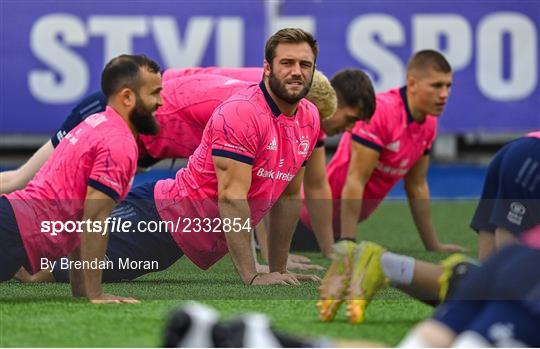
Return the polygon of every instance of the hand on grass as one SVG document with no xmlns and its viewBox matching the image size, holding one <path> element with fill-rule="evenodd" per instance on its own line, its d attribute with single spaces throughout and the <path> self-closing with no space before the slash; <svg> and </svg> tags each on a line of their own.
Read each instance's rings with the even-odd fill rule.
<svg viewBox="0 0 540 349">
<path fill-rule="evenodd" d="M 300 283 L 297 278 L 293 275 L 288 273 L 284 274 L 277 272 L 270 273 L 261 273 L 253 280 L 252 285 L 271 285 L 275 284 L 282 285 L 299 285 Z"/>
<path fill-rule="evenodd" d="M 319 276 L 312 274 L 303 274 L 289 273 L 289 275 L 293 275 L 297 280 L 302 281 L 310 281 L 321 282 L 321 280 Z"/>
<path fill-rule="evenodd" d="M 136 304 L 141 302 L 131 297 L 126 297 L 116 296 L 108 294 L 101 294 L 100 296 L 94 297 L 90 299 L 90 302 L 94 304 L 116 304 L 121 303 Z"/>
<path fill-rule="evenodd" d="M 436 252 L 451 253 L 462 253 L 467 251 L 468 250 L 464 247 L 456 244 L 439 244 L 439 245 L 431 250 L 432 251 Z"/>
<path fill-rule="evenodd" d="M 316 264 L 308 263 L 300 263 L 288 261 L 287 265 L 287 269 L 290 270 L 298 270 L 302 271 L 311 270 L 324 270 L 325 268 L 320 265 Z"/>
<path fill-rule="evenodd" d="M 308 263 L 302 263 L 292 262 L 289 260 L 287 264 L 287 269 L 290 270 L 304 271 L 311 270 L 324 270 L 325 268 L 320 265 L 316 264 Z M 269 266 L 267 265 L 260 264 L 256 263 L 256 269 L 258 273 L 269 273 Z"/>
<path fill-rule="evenodd" d="M 303 263 L 308 263 L 311 261 L 310 258 L 309 258 L 305 256 L 293 254 L 289 253 L 288 260 L 288 262 Z"/>
</svg>

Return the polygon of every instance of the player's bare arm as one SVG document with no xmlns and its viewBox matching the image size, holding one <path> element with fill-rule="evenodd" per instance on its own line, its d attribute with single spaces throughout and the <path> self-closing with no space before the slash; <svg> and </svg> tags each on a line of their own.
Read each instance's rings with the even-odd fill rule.
<svg viewBox="0 0 540 349">
<path fill-rule="evenodd" d="M 0 194 L 6 194 L 24 188 L 26 185 L 34 176 L 51 155 L 54 150 L 51 139 L 44 144 L 33 154 L 31 158 L 18 168 L 14 170 L 7 171 L 0 173 Z"/>
<path fill-rule="evenodd" d="M 218 201 L 221 218 L 239 219 L 243 222 L 250 219 L 250 211 L 247 199 L 247 194 L 251 185 L 251 172 L 252 166 L 238 161 L 226 158 L 215 156 L 213 160 L 218 181 Z M 251 231 L 243 228 L 239 230 L 232 230 L 228 232 L 224 232 L 228 247 L 233 263 L 239 274 L 244 284 L 255 285 L 280 284 L 296 284 L 299 282 L 295 278 L 290 275 L 283 275 L 277 272 L 271 273 L 258 273 L 256 269 L 256 265 L 251 246 Z"/>
<path fill-rule="evenodd" d="M 247 199 L 247 194 L 251 185 L 251 174 L 252 166 L 238 161 L 223 157 L 215 156 L 213 160 L 216 172 L 218 183 L 218 201 L 221 218 L 239 218 L 243 222 L 250 219 L 250 210 Z M 242 280 L 245 284 L 249 284 L 251 280 L 257 273 L 254 259 L 251 248 L 251 231 L 242 228 L 240 231 L 234 231 L 224 232 L 232 260 Z"/>
<path fill-rule="evenodd" d="M 424 155 L 407 174 L 404 178 L 404 184 L 412 216 L 426 250 L 444 252 L 463 252 L 464 248 L 458 245 L 442 244 L 438 240 L 433 223 L 431 210 L 429 186 L 427 180 L 427 173 L 429 166 L 429 155 Z"/>
<path fill-rule="evenodd" d="M 307 257 L 302 255 L 294 254 L 289 253 L 287 261 L 287 270 L 325 270 L 322 266 L 317 264 L 311 263 L 311 260 Z M 256 234 L 260 249 L 262 258 L 267 264 L 268 261 L 267 232 L 267 227 L 269 224 L 269 217 L 267 214 L 259 223 L 256 227 Z M 269 272 L 269 268 L 268 265 L 256 263 L 257 272 Z M 256 261 L 257 260 L 255 248 L 253 248 L 254 257 Z"/>
<path fill-rule="evenodd" d="M 357 222 L 362 208 L 362 200 L 365 186 L 377 164 L 379 157 L 379 152 L 356 142 L 352 142 L 352 147 L 351 158 L 345 183 L 342 194 L 341 207 L 341 237 L 346 238 L 355 239 Z"/>
<path fill-rule="evenodd" d="M 287 274 L 294 277 L 295 283 L 299 280 L 306 280 L 319 281 L 319 277 L 312 275 L 288 274 L 287 265 L 288 255 L 293 233 L 299 218 L 301 206 L 301 197 L 300 192 L 305 170 L 303 167 L 297 173 L 273 207 L 270 213 L 270 227 L 267 238 L 268 252 L 268 259 L 270 272 L 277 272 L 285 275 Z"/>
<path fill-rule="evenodd" d="M 283 273 L 287 271 L 286 264 L 294 227 L 295 227 L 299 216 L 301 205 L 301 198 L 300 191 L 305 169 L 301 169 L 294 177 L 273 207 L 270 213 L 270 226 L 269 233 L 267 237 L 268 251 L 268 259 L 270 270 Z"/>
<path fill-rule="evenodd" d="M 325 147 L 316 147 L 313 151 L 306 165 L 304 181 L 304 188 L 306 199 L 306 205 L 317 241 L 322 253 L 325 257 L 329 258 L 334 241 L 332 225 L 332 196 L 330 187 L 326 176 Z"/>
<path fill-rule="evenodd" d="M 72 268 L 70 271 L 70 281 L 72 292 L 75 297 L 80 296 L 86 297 L 93 303 L 137 303 L 135 299 L 104 294 L 102 287 L 102 270 L 99 268 Z M 89 231 L 86 226 L 80 236 L 80 245 L 71 255 L 72 260 L 87 261 L 104 261 L 108 238 L 108 233 Z M 101 222 L 100 226 L 105 230 L 106 219 L 112 211 L 116 203 L 112 198 L 100 191 L 88 186 L 87 193 L 84 205 L 83 221 Z"/>
</svg>

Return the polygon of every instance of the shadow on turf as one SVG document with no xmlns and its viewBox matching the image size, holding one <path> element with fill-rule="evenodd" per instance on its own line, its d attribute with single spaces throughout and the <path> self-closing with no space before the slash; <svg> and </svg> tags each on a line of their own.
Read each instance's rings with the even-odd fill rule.
<svg viewBox="0 0 540 349">
<path fill-rule="evenodd" d="M 24 303 L 42 303 L 59 302 L 64 304 L 69 303 L 88 303 L 87 299 L 76 299 L 70 296 L 45 297 L 36 298 L 35 295 L 30 295 L 27 297 L 20 297 L 0 298 L 0 304 Z"/>
<path fill-rule="evenodd" d="M 171 278 L 167 279 L 137 279 L 129 281 L 129 280 L 111 283 L 106 284 L 125 284 L 130 283 L 135 284 L 139 283 L 144 284 L 165 284 L 182 285 L 184 286 L 197 284 L 202 285 L 214 285 L 218 284 L 222 285 L 226 284 L 235 285 L 241 285 L 241 283 L 237 280 L 230 279 L 226 280 L 221 280 L 197 278 L 184 277 L 176 279 Z"/>
</svg>

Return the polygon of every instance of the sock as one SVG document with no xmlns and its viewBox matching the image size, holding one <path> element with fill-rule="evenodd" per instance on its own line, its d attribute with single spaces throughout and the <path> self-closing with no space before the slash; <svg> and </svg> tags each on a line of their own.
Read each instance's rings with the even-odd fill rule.
<svg viewBox="0 0 540 349">
<path fill-rule="evenodd" d="M 400 255 L 389 252 L 384 252 L 381 257 L 381 262 L 384 273 L 389 278 L 391 282 L 397 284 L 410 285 L 412 282 L 414 272 L 415 262 L 414 258 L 408 256 Z"/>
</svg>

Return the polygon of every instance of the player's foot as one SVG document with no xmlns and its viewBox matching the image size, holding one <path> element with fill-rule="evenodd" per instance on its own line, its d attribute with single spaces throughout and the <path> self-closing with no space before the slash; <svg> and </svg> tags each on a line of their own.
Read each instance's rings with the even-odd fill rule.
<svg viewBox="0 0 540 349">
<path fill-rule="evenodd" d="M 165 332 L 165 338 L 163 347 L 176 348 L 184 347 L 193 348 L 207 348 L 216 347 L 212 335 L 215 326 L 218 320 L 218 315 L 215 310 L 205 305 L 198 303 L 190 303 L 172 313 L 167 324 Z"/>
<path fill-rule="evenodd" d="M 350 284 L 347 291 L 347 317 L 351 323 L 363 323 L 366 309 L 374 295 L 382 288 L 387 286 L 389 281 L 384 273 L 381 262 L 381 256 L 386 250 L 380 245 L 370 242 L 363 241 L 359 243 L 354 252 L 352 274 Z"/>
<path fill-rule="evenodd" d="M 349 283 L 351 271 L 353 253 L 357 243 L 346 240 L 342 240 L 333 245 L 332 259 L 331 264 L 319 287 L 320 299 L 317 303 L 319 314 L 322 321 L 331 321 L 335 318 L 336 313 L 343 301 Z"/>
<path fill-rule="evenodd" d="M 478 262 L 468 256 L 458 253 L 451 255 L 442 261 L 440 263 L 444 269 L 442 274 L 439 276 L 438 281 L 440 288 L 439 295 L 441 304 L 451 294 L 456 285 L 466 276 L 469 271 L 479 266 Z"/>
</svg>

